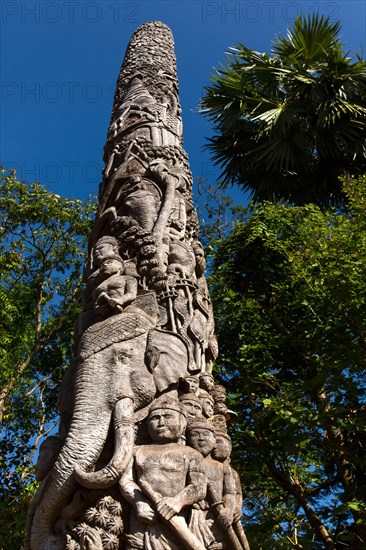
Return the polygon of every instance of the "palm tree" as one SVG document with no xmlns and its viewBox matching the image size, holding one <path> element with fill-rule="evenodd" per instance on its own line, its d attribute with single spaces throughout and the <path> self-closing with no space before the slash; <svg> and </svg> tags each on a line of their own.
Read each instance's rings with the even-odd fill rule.
<svg viewBox="0 0 366 550">
<path fill-rule="evenodd" d="M 284 199 L 296 204 L 311 202 L 322 204 L 339 204 L 343 201 L 339 175 L 364 173 L 366 166 L 366 62 L 358 55 L 353 59 L 339 40 L 340 24 L 314 14 L 307 17 L 300 16 L 296 19 L 293 29 L 287 31 L 287 36 L 278 38 L 273 45 L 271 55 L 256 52 L 240 44 L 228 51 L 227 64 L 221 67 L 212 78 L 213 83 L 207 87 L 200 105 L 201 112 L 213 122 L 215 133 L 207 145 L 215 163 L 222 168 L 221 186 L 236 184 L 249 193 L 255 201 Z"/>
</svg>

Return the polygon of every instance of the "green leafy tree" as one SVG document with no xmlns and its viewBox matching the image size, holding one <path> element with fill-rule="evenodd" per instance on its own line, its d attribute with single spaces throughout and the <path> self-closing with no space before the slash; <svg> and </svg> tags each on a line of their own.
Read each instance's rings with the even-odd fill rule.
<svg viewBox="0 0 366 550">
<path fill-rule="evenodd" d="M 365 360 L 366 350 L 366 176 L 348 180 L 344 187 L 348 207 L 345 211 L 323 210 L 314 205 L 299 207 L 269 203 L 236 212 L 238 222 L 227 237 L 211 241 L 213 260 L 210 286 L 216 317 L 216 326 L 220 350 L 218 374 L 226 386 L 240 416 L 232 431 L 234 442 L 234 466 L 240 471 L 243 483 L 247 534 L 254 549 L 360 549 L 366 547 L 366 437 Z"/>
<path fill-rule="evenodd" d="M 207 146 L 215 163 L 223 169 L 221 176 L 222 185 L 236 184 L 250 193 L 254 201 L 283 199 L 298 205 L 313 202 L 319 204 L 339 204 L 343 199 L 339 175 L 364 173 L 366 164 L 366 62 L 358 55 L 353 59 L 340 40 L 340 23 L 315 14 L 298 17 L 286 36 L 278 38 L 273 44 L 271 55 L 254 51 L 241 44 L 229 50 L 226 65 L 217 70 L 200 103 L 200 111 L 213 122 L 214 134 Z"/>
<path fill-rule="evenodd" d="M 15 171 L 9 174 L 3 169 L 0 174 L 0 254 L 1 258 L 0 279 L 0 308 L 2 313 L 0 325 L 0 548 L 19 549 L 24 535 L 24 526 L 27 509 L 36 484 L 34 480 L 34 463 L 40 440 L 54 428 L 56 420 L 56 404 L 58 388 L 64 370 L 72 356 L 73 327 L 79 308 L 82 269 L 86 254 L 86 245 L 94 210 L 93 201 L 82 202 L 61 197 L 48 191 L 39 183 L 29 184 L 17 181 Z"/>
</svg>

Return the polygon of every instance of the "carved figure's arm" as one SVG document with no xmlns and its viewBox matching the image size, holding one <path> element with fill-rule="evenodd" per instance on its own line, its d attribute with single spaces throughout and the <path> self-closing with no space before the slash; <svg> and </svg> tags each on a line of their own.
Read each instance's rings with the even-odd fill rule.
<svg viewBox="0 0 366 550">
<path fill-rule="evenodd" d="M 108 304 L 109 307 L 117 312 L 123 311 L 123 306 L 132 302 L 136 298 L 137 292 L 137 282 L 136 278 L 123 276 L 123 278 L 121 279 L 119 288 L 114 288 L 111 292 L 113 296 L 112 298 L 107 292 L 103 292 L 96 298 L 95 303 L 98 306 L 103 304 L 103 302 Z"/>
<path fill-rule="evenodd" d="M 90 276 L 87 279 L 87 284 L 90 289 L 93 290 L 106 278 L 102 271 L 99 269 L 95 270 L 97 271 L 92 272 Z"/>
<path fill-rule="evenodd" d="M 107 293 L 105 291 L 99 292 L 98 287 L 92 292 L 92 297 L 94 305 L 94 312 L 98 314 L 104 315 L 108 314 L 110 310 L 109 305 L 109 297 Z"/>
<path fill-rule="evenodd" d="M 136 513 L 140 520 L 149 523 L 156 519 L 155 509 L 152 506 L 152 502 L 148 500 L 134 479 L 134 457 L 130 462 L 130 463 L 125 472 L 120 479 L 119 486 L 122 496 L 131 504 L 136 508 Z"/>
<path fill-rule="evenodd" d="M 225 466 L 223 473 L 223 489 L 221 498 L 217 498 L 216 494 L 212 505 L 215 507 L 215 511 L 219 525 L 224 529 L 226 529 L 232 525 L 236 506 L 236 489 L 234 477 L 231 473 L 229 466 Z M 209 487 L 209 492 L 213 497 L 212 487 Z"/>
<path fill-rule="evenodd" d="M 228 514 L 232 524 L 234 514 L 236 507 L 236 488 L 234 476 L 232 474 L 228 465 L 226 465 L 224 472 L 223 495 L 223 500 L 225 508 L 225 512 Z"/>
<path fill-rule="evenodd" d="M 119 305 L 123 306 L 124 305 L 128 303 L 130 303 L 136 298 L 137 292 L 137 288 L 138 284 L 136 279 L 130 276 L 126 277 L 125 275 L 125 286 L 123 295 L 120 300 L 119 298 L 118 301 Z"/>
<path fill-rule="evenodd" d="M 230 472 L 234 480 L 235 486 L 235 491 L 236 493 L 235 498 L 235 502 L 234 523 L 238 521 L 240 521 L 242 514 L 243 496 L 242 491 L 241 481 L 238 473 L 230 466 Z"/>
</svg>

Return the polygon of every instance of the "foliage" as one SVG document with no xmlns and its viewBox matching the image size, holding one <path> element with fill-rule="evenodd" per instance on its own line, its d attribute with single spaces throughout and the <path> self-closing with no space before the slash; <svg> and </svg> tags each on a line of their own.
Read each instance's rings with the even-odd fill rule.
<svg viewBox="0 0 366 550">
<path fill-rule="evenodd" d="M 237 212 L 238 222 L 228 236 L 212 242 L 213 257 L 212 272 L 209 280 L 216 318 L 216 327 L 220 348 L 218 375 L 226 385 L 240 415 L 232 431 L 234 442 L 234 465 L 242 475 L 248 539 L 254 549 L 281 548 L 311 549 L 320 548 L 360 549 L 366 547 L 366 466 L 365 443 L 366 406 L 365 393 L 366 306 L 366 176 L 350 179 L 343 187 L 348 200 L 348 210 L 323 210 L 314 205 L 299 207 L 268 203 Z"/>
<path fill-rule="evenodd" d="M 90 199 L 85 205 L 80 201 L 63 198 L 46 190 L 44 186 L 37 183 L 29 184 L 17 181 L 15 171 L 9 174 L 2 170 L 0 174 L 0 253 L 1 257 L 0 304 L 2 314 L 0 324 L 0 511 L 0 548 L 19 549 L 23 537 L 26 512 L 35 487 L 33 463 L 41 438 L 55 426 L 57 389 L 66 366 L 72 356 L 73 326 L 78 312 L 81 283 L 81 275 L 94 206 Z"/>
<path fill-rule="evenodd" d="M 283 199 L 299 205 L 311 202 L 322 204 L 339 204 L 343 199 L 339 175 L 364 173 L 366 164 L 366 63 L 358 54 L 355 61 L 339 40 L 340 24 L 314 14 L 307 17 L 299 16 L 285 37 L 279 37 L 273 44 L 271 55 L 254 51 L 241 44 L 230 50 L 225 65 L 218 69 L 206 91 L 200 105 L 201 112 L 213 122 L 215 133 L 207 145 L 213 159 L 222 169 L 222 185 L 237 184 L 245 191 L 249 191 L 255 201 Z"/>
</svg>

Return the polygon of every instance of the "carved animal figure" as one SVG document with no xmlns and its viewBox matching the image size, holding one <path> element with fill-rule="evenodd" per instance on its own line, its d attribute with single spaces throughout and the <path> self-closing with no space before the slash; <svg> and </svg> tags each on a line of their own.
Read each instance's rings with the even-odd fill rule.
<svg viewBox="0 0 366 550">
<path fill-rule="evenodd" d="M 145 365 L 145 353 L 148 331 L 153 326 L 145 315 L 137 315 L 135 311 L 133 315 L 124 313 L 97 324 L 101 326 L 98 334 L 98 327 L 94 324 L 83 336 L 80 347 L 81 362 L 76 371 L 75 384 L 75 403 L 70 430 L 52 471 L 41 488 L 41 494 L 37 500 L 39 504 L 35 511 L 31 531 L 31 550 L 63 550 L 65 546 L 65 533 L 54 531 L 56 521 L 77 486 L 77 481 L 88 487 L 107 487 L 117 481 L 132 456 L 134 437 L 133 413 L 151 402 L 155 394 L 154 378 Z M 110 463 L 99 472 L 92 472 L 103 450 L 112 420 L 114 428 L 115 450 Z"/>
<path fill-rule="evenodd" d="M 136 220 L 141 227 L 147 231 L 151 232 L 155 223 L 159 206 L 159 196 L 158 192 L 155 188 L 153 183 L 146 179 L 142 180 L 140 176 L 135 176 L 136 184 L 129 192 L 124 201 L 123 210 L 124 215 L 129 216 Z"/>
</svg>

